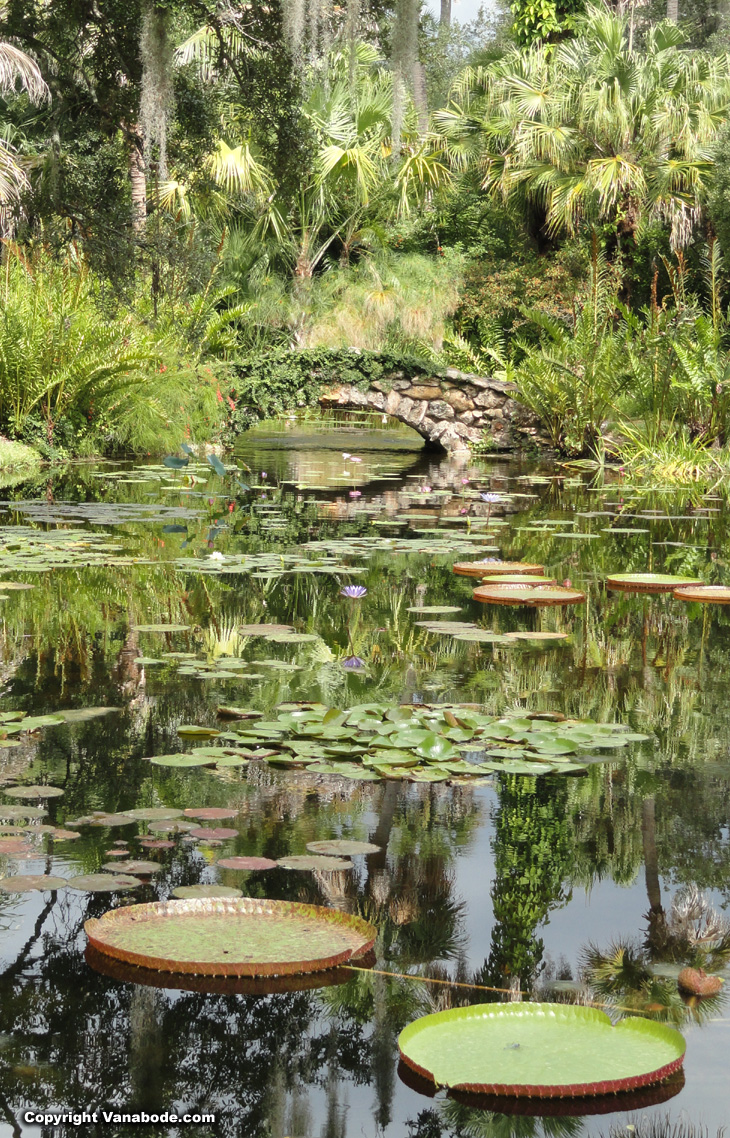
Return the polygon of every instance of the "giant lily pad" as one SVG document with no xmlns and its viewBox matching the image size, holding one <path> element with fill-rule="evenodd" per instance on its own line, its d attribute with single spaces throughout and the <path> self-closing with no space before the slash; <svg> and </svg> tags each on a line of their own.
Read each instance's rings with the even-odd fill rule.
<svg viewBox="0 0 730 1138">
<path fill-rule="evenodd" d="M 100 919 L 87 921 L 84 928 L 94 949 L 123 961 L 165 971 L 214 975 L 257 976 L 283 975 L 327 969 L 364 954 L 374 945 L 376 929 L 361 919 L 335 910 L 289 902 L 242 898 L 234 899 L 202 899 L 137 905 L 108 912 Z"/>
<path fill-rule="evenodd" d="M 191 818 L 202 821 L 208 821 L 226 819 L 236 817 L 240 813 L 239 809 L 231 807 L 202 807 L 200 808 L 190 808 L 186 809 L 182 812 L 186 818 Z"/>
<path fill-rule="evenodd" d="M 106 863 L 101 868 L 115 874 L 119 873 L 140 876 L 148 876 L 160 872 L 163 868 L 161 864 L 155 862 L 138 860 L 125 861 Z"/>
<path fill-rule="evenodd" d="M 609 589 L 613 590 L 640 593 L 654 593 L 671 592 L 679 587 L 693 585 L 702 585 L 701 580 L 694 578 L 669 574 L 647 573 L 621 573 L 609 575 L 605 581 Z"/>
<path fill-rule="evenodd" d="M 692 601 L 703 603 L 730 604 L 730 587 L 718 585 L 693 585 L 680 587 L 673 589 L 673 597 L 687 602 Z"/>
<path fill-rule="evenodd" d="M 458 562 L 453 564 L 453 572 L 458 575 L 483 578 L 495 574 L 503 574 L 507 573 L 515 575 L 527 574 L 532 575 L 541 575 L 545 569 L 541 564 L 532 563 L 502 561 L 494 559 L 487 559 L 483 561 L 469 562 Z"/>
<path fill-rule="evenodd" d="M 177 623 L 161 623 L 159 624 L 140 624 L 131 626 L 132 631 L 147 633 L 168 633 L 189 631 L 191 626 Z"/>
<path fill-rule="evenodd" d="M 624 1019 L 615 1028 L 606 1014 L 594 1008 L 557 1004 L 510 1003 L 461 1007 L 423 1017 L 407 1026 L 398 1037 L 401 1057 L 410 1068 L 437 1085 L 468 1093 L 551 1098 L 585 1096 L 631 1090 L 664 1080 L 682 1066 L 686 1042 L 676 1029 L 635 1017 Z"/>
<path fill-rule="evenodd" d="M 472 592 L 474 599 L 483 603 L 502 605 L 537 607 L 559 606 L 582 603 L 586 598 L 584 592 L 559 586 L 483 585 Z"/>
</svg>

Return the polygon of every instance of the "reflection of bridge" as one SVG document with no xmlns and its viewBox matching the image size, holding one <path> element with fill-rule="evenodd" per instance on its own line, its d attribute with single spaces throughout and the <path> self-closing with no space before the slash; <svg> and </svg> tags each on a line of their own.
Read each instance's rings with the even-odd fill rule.
<svg viewBox="0 0 730 1138">
<path fill-rule="evenodd" d="M 514 385 L 449 369 L 441 376 L 425 376 L 409 379 L 401 372 L 365 387 L 352 384 L 334 386 L 321 395 L 319 401 L 324 407 L 367 408 L 383 412 L 413 428 L 433 447 L 451 452 L 468 449 L 471 445 L 481 444 L 492 450 L 515 450 L 528 446 L 545 445 L 546 441 L 534 416 L 513 398 Z"/>
</svg>

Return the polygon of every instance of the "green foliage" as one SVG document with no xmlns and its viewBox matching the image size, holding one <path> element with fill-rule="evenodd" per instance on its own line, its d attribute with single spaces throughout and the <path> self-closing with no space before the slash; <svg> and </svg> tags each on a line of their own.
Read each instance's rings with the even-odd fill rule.
<svg viewBox="0 0 730 1138">
<path fill-rule="evenodd" d="M 579 17 L 586 10 L 582 0 L 515 0 L 509 5 L 513 16 L 512 32 L 519 43 L 528 45 L 538 41 L 549 41 L 559 39 L 574 31 Z"/>
<path fill-rule="evenodd" d="M 191 430 L 190 413 L 195 408 L 195 427 L 199 429 L 206 416 L 213 424 L 216 401 L 212 374 L 190 390 L 191 369 L 163 340 L 156 339 L 131 313 L 117 313 L 112 320 L 97 304 L 94 279 L 89 270 L 69 259 L 59 264 L 44 254 L 26 258 L 17 247 L 7 246 L 0 281 L 0 427 L 13 436 L 40 443 L 48 454 L 59 447 L 74 452 L 94 446 L 148 450 Z"/>
<path fill-rule="evenodd" d="M 623 348 L 622 339 L 615 329 L 616 301 L 612 278 L 605 261 L 595 246 L 591 272 L 590 290 L 585 302 L 576 312 L 570 327 L 535 310 L 524 309 L 524 314 L 532 320 L 543 334 L 540 345 L 536 347 L 524 340 L 519 343 L 525 355 L 516 366 L 508 366 L 504 373 L 518 386 L 518 398 L 538 416 L 545 426 L 556 449 L 568 454 L 598 453 L 601 448 L 602 424 L 614 411 L 617 398 L 626 384 L 621 365 Z"/>
<path fill-rule="evenodd" d="M 610 221 L 617 238 L 631 241 L 645 220 L 659 215 L 670 227 L 674 248 L 688 244 L 709 191 L 712 168 L 709 152 L 724 117 L 730 83 L 730 63 L 726 56 L 710 57 L 682 49 L 683 33 L 667 22 L 650 27 L 640 43 L 628 18 L 597 5 L 588 7 L 577 29 L 577 37 L 553 47 L 540 42 L 521 50 L 515 48 L 487 67 L 467 69 L 455 86 L 452 106 L 436 113 L 436 123 L 455 167 L 479 167 L 485 190 L 511 199 L 533 213 L 533 227 L 544 234 L 576 233 L 583 222 Z"/>
<path fill-rule="evenodd" d="M 284 350 L 264 353 L 235 364 L 233 368 L 233 383 L 236 405 L 228 424 L 229 435 L 234 436 L 261 419 L 315 403 L 322 391 L 338 384 L 353 384 L 366 388 L 376 381 L 386 384 L 397 374 L 407 378 L 438 374 L 438 370 L 419 360 L 386 353 L 350 350 L 331 350 L 317 348 L 298 351 Z"/>
</svg>

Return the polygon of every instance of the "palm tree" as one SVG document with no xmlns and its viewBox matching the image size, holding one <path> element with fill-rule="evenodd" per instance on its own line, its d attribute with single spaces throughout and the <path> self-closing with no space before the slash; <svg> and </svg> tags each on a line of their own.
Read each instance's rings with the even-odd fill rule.
<svg viewBox="0 0 730 1138">
<path fill-rule="evenodd" d="M 26 92 L 32 102 L 39 103 L 49 99 L 49 91 L 36 62 L 23 52 L 8 42 L 0 42 L 0 95 L 7 96 L 16 93 L 19 87 Z M 0 222 L 5 228 L 9 207 L 19 199 L 20 192 L 27 186 L 27 178 L 18 159 L 16 150 L 7 138 L 0 137 Z"/>
<path fill-rule="evenodd" d="M 730 56 L 706 57 L 682 49 L 683 32 L 666 21 L 649 28 L 641 45 L 635 40 L 630 19 L 596 3 L 588 7 L 575 38 L 555 46 L 537 43 L 524 50 L 513 49 L 487 67 L 468 69 L 458 80 L 450 107 L 436 114 L 437 125 L 456 168 L 480 167 L 483 188 L 537 211 L 542 229 L 550 235 L 574 232 L 583 221 L 611 220 L 619 238 L 633 238 L 642 221 L 657 217 L 670 225 L 673 247 L 686 245 L 700 215 L 712 173 L 712 144 L 725 118 L 730 88 Z"/>
</svg>

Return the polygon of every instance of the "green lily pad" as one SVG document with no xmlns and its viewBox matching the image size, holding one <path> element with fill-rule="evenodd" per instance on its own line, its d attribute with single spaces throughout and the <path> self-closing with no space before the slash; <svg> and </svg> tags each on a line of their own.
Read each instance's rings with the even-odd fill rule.
<svg viewBox="0 0 730 1138">
<path fill-rule="evenodd" d="M 606 579 L 606 583 L 609 589 L 634 592 L 651 593 L 671 592 L 676 588 L 693 585 L 701 585 L 702 581 L 696 578 L 666 574 L 650 573 L 621 573 L 609 575 Z"/>
<path fill-rule="evenodd" d="M 47 812 L 44 808 L 31 806 L 9 805 L 0 805 L 0 820 L 34 819 L 44 817 Z"/>
<path fill-rule="evenodd" d="M 37 785 L 19 786 L 4 788 L 4 793 L 10 797 L 30 800 L 49 799 L 63 796 L 65 792 L 63 789 L 51 786 Z"/>
<path fill-rule="evenodd" d="M 202 755 L 184 754 L 181 753 L 168 755 L 154 756 L 149 761 L 154 765 L 165 767 L 182 768 L 190 768 L 211 765 L 217 760 L 206 754 Z"/>
<path fill-rule="evenodd" d="M 350 870 L 354 867 L 351 861 L 341 857 L 330 857 L 313 854 L 311 855 L 295 855 L 279 859 L 278 864 L 280 868 L 299 871 L 335 872 L 341 870 Z"/>
<path fill-rule="evenodd" d="M 66 879 L 49 875 L 15 875 L 0 879 L 0 892 L 7 893 L 15 893 L 36 891 L 57 890 L 65 888 L 67 884 Z"/>
<path fill-rule="evenodd" d="M 236 887 L 216 884 L 197 884 L 186 886 L 179 886 L 172 891 L 172 897 L 179 899 L 239 897 L 243 896 L 242 891 Z"/>
<path fill-rule="evenodd" d="M 624 1019 L 615 1028 L 606 1014 L 597 1009 L 559 1004 L 507 1003 L 456 1008 L 423 1017 L 407 1026 L 397 1040 L 402 1060 L 437 1085 L 469 1092 L 547 1097 L 606 1094 L 646 1086 L 666 1078 L 682 1066 L 686 1042 L 676 1029 L 635 1017 Z"/>
<path fill-rule="evenodd" d="M 407 609 L 408 612 L 424 615 L 454 613 L 462 611 L 459 606 L 445 605 L 432 605 L 430 606 L 412 606 Z"/>
<path fill-rule="evenodd" d="M 102 873 L 98 874 L 91 874 L 79 875 L 69 879 L 66 884 L 71 888 L 83 892 L 121 892 L 140 887 L 142 883 L 138 878 L 127 874 Z"/>
<path fill-rule="evenodd" d="M 155 874 L 161 871 L 163 867 L 160 863 L 140 860 L 130 860 L 126 861 L 107 863 L 102 866 L 103 869 L 114 874 L 141 876 L 147 876 Z"/>
<path fill-rule="evenodd" d="M 184 813 L 180 809 L 157 807 L 150 807 L 148 808 L 139 808 L 133 809 L 127 812 L 130 817 L 145 821 L 171 820 L 179 817 Z"/>
<path fill-rule="evenodd" d="M 383 848 L 368 842 L 340 839 L 331 839 L 333 840 L 316 841 L 307 844 L 307 850 L 316 854 L 347 857 L 378 852 Z"/>
<path fill-rule="evenodd" d="M 200 899 L 157 903 L 112 910 L 99 919 L 86 921 L 85 930 L 93 947 L 103 953 L 134 964 L 165 971 L 216 975 L 269 976 L 311 972 L 333 967 L 369 951 L 375 941 L 376 929 L 361 919 L 336 910 L 289 902 L 239 898 Z"/>
</svg>

